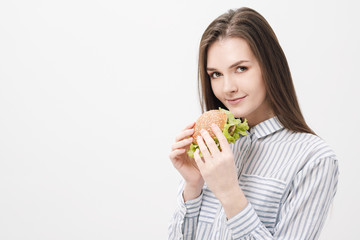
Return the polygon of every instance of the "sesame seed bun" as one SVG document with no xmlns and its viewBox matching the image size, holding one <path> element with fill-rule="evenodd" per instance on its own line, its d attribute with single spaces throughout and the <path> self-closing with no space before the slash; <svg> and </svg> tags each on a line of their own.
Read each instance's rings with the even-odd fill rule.
<svg viewBox="0 0 360 240">
<path fill-rule="evenodd" d="M 202 114 L 197 120 L 195 124 L 193 137 L 193 141 L 196 145 L 197 143 L 196 139 L 200 134 L 200 130 L 204 129 L 209 132 L 209 133 L 212 138 L 216 137 L 211 128 L 211 126 L 213 123 L 217 125 L 222 131 L 227 121 L 227 116 L 225 112 L 218 110 L 211 110 Z"/>
</svg>

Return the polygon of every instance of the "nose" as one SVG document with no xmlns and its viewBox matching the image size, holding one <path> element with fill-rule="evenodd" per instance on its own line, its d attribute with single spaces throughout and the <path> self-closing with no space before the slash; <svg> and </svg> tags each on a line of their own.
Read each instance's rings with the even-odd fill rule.
<svg viewBox="0 0 360 240">
<path fill-rule="evenodd" d="M 238 91 L 238 90 L 235 79 L 233 76 L 229 75 L 225 76 L 224 75 L 224 80 L 223 91 L 226 93 L 234 93 Z"/>
</svg>

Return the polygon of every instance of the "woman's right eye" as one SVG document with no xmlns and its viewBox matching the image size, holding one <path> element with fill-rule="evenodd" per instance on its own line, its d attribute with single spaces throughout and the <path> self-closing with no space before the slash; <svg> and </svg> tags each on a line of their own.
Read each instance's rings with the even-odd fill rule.
<svg viewBox="0 0 360 240">
<path fill-rule="evenodd" d="M 210 77 L 213 78 L 217 78 L 221 76 L 222 75 L 218 72 L 214 72 L 210 74 Z"/>
</svg>

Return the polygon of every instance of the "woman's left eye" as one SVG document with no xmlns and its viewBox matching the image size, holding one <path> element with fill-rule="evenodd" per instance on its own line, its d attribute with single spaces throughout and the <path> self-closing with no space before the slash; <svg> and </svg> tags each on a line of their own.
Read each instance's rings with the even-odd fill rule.
<svg viewBox="0 0 360 240">
<path fill-rule="evenodd" d="M 248 69 L 245 67 L 237 67 L 237 72 L 243 72 Z"/>
</svg>

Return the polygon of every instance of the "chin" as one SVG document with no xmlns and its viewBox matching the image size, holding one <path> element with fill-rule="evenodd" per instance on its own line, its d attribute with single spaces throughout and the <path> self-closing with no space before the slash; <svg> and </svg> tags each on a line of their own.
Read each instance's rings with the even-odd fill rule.
<svg viewBox="0 0 360 240">
<path fill-rule="evenodd" d="M 245 112 L 235 108 L 231 107 L 229 108 L 228 106 L 229 111 L 232 112 L 235 118 L 246 118 L 246 114 Z"/>
</svg>

